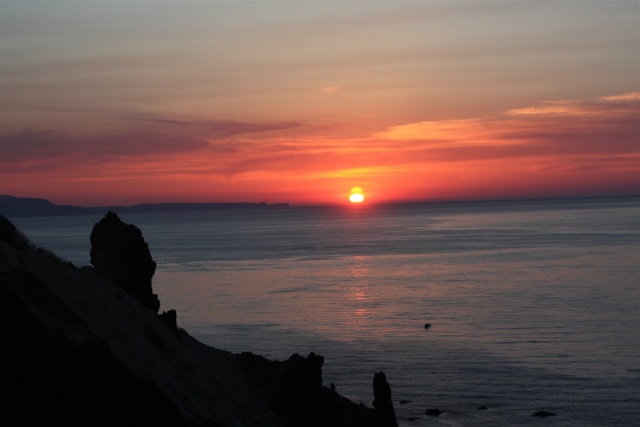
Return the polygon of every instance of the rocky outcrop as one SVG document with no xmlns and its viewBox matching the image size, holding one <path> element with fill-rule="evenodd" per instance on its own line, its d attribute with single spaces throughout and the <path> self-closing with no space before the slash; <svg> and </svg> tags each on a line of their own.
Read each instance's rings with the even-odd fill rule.
<svg viewBox="0 0 640 427">
<path fill-rule="evenodd" d="M 246 352 L 236 355 L 238 362 L 248 374 L 249 381 L 258 386 L 265 392 L 264 397 L 267 406 L 282 418 L 287 425 L 294 426 L 325 427 L 356 426 L 371 427 L 379 425 L 376 421 L 378 417 L 375 411 L 362 405 L 357 405 L 336 393 L 335 387 L 329 388 L 322 385 L 322 366 L 324 362 L 324 357 L 311 353 L 306 357 L 296 353 L 284 362 L 270 361 L 261 356 Z"/>
<path fill-rule="evenodd" d="M 361 404 L 357 405 L 337 393 L 333 384 L 328 388 L 322 385 L 322 373 L 323 357 L 311 352 L 306 358 L 296 353 L 284 362 L 271 361 L 251 353 L 243 353 L 236 356 L 241 365 L 250 373 L 249 378 L 266 391 L 265 397 L 267 404 L 291 426 L 334 427 L 360 426 L 364 427 L 387 426 L 397 426 L 394 416 L 392 421 L 377 410 L 373 410 Z"/>
<path fill-rule="evenodd" d="M 376 426 L 385 427 L 397 427 L 395 413 L 391 396 L 391 389 L 386 379 L 386 375 L 382 372 L 379 372 L 374 375 L 373 385 L 374 397 L 373 405 L 376 413 Z"/>
<path fill-rule="evenodd" d="M 175 326 L 175 311 L 159 316 L 152 311 L 142 308 L 137 298 L 92 267 L 77 268 L 36 247 L 0 218 L 0 336 L 3 347 L 0 357 L 0 375 L 5 393 L 0 402 L 0 425 L 92 425 L 217 426 L 254 426 L 369 427 L 394 423 L 382 410 L 391 394 L 383 374 L 376 374 L 378 388 L 383 394 L 376 394 L 376 410 L 355 404 L 322 384 L 323 357 L 312 353 L 305 357 L 295 354 L 285 361 L 272 361 L 250 353 L 234 354 L 204 345 Z"/>
<path fill-rule="evenodd" d="M 176 310 L 171 310 L 167 311 L 163 311 L 160 315 L 160 318 L 163 320 L 166 325 L 173 329 L 177 329 L 177 314 Z"/>
<path fill-rule="evenodd" d="M 126 224 L 113 212 L 108 212 L 104 218 L 94 226 L 90 236 L 91 246 L 90 257 L 91 263 L 98 272 L 120 287 L 125 291 L 139 300 L 146 306 L 157 313 L 160 305 L 157 295 L 152 292 L 152 278 L 155 272 L 156 264 L 152 258 L 148 247 L 139 228 L 134 225 Z"/>
</svg>

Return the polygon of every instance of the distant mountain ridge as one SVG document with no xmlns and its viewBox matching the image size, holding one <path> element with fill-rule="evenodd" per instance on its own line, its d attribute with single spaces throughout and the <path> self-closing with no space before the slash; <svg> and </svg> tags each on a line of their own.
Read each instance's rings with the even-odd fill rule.
<svg viewBox="0 0 640 427">
<path fill-rule="evenodd" d="M 0 213 L 8 218 L 17 217 L 61 216 L 70 215 L 102 215 L 108 211 L 116 211 L 120 213 L 141 213 L 164 212 L 194 212 L 216 210 L 268 208 L 289 208 L 289 203 L 281 203 L 269 204 L 265 202 L 253 203 L 249 202 L 233 203 L 148 203 L 125 206 L 84 207 L 69 205 L 61 205 L 55 204 L 45 199 L 35 198 L 24 198 L 8 195 L 0 195 Z"/>
</svg>

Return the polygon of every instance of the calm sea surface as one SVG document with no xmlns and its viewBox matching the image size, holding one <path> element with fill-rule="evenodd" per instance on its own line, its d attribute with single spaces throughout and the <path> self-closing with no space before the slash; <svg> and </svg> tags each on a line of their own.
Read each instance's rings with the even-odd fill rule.
<svg viewBox="0 0 640 427">
<path fill-rule="evenodd" d="M 500 426 L 523 425 L 566 426 L 631 426 L 640 424 L 640 199 L 634 198 L 545 201 L 271 209 L 199 213 L 129 214 L 120 218 L 140 227 L 158 265 L 153 285 L 162 303 L 161 310 L 177 309 L 179 326 L 209 345 L 235 352 L 250 351 L 274 359 L 284 359 L 296 352 L 305 355 L 312 351 L 325 356 L 324 383 L 334 383 L 339 393 L 371 406 L 373 373 L 384 370 L 392 387 L 397 417 L 401 426 Z M 32 241 L 79 265 L 89 265 L 89 233 L 99 218 L 80 216 L 53 218 L 10 218 Z M 530 416 L 538 409 L 556 412 L 558 416 L 542 419 Z M 427 407 L 445 411 L 438 419 L 424 414 Z"/>
</svg>

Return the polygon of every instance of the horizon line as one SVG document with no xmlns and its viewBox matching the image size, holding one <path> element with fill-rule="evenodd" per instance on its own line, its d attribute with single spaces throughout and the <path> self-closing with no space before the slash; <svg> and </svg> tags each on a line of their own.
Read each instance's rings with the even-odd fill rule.
<svg viewBox="0 0 640 427">
<path fill-rule="evenodd" d="M 373 201 L 360 204 L 356 206 L 349 202 L 339 203 L 319 203 L 315 202 L 303 203 L 282 202 L 250 201 L 214 201 L 194 202 L 190 201 L 142 202 L 130 204 L 79 205 L 73 204 L 59 204 L 44 197 L 25 197 L 6 194 L 0 194 L 0 197 L 5 196 L 21 199 L 43 200 L 58 206 L 85 208 L 128 208 L 147 205 L 195 205 L 264 205 L 268 207 L 280 206 L 295 207 L 328 207 L 353 206 L 354 208 L 372 206 L 410 205 L 425 204 L 468 203 L 490 203 L 523 202 L 596 199 L 635 198 L 640 198 L 640 192 L 635 194 L 593 195 L 544 196 L 533 196 L 494 198 L 496 197 L 480 198 L 432 199 L 418 199 L 394 200 L 377 202 Z"/>
</svg>

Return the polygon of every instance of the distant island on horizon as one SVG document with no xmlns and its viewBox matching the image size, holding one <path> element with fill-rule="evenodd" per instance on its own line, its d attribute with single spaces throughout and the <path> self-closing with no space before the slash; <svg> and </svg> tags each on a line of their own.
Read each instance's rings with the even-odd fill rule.
<svg viewBox="0 0 640 427">
<path fill-rule="evenodd" d="M 8 195 L 0 195 L 0 214 L 9 217 L 32 217 L 78 215 L 102 215 L 108 211 L 116 211 L 120 213 L 147 213 L 170 212 L 198 212 L 216 210 L 249 209 L 276 208 L 290 208 L 289 203 L 277 203 L 269 204 L 265 202 L 241 202 L 199 203 L 145 203 L 126 206 L 109 206 L 87 207 L 55 204 L 45 199 L 37 198 L 25 198 Z"/>
</svg>

